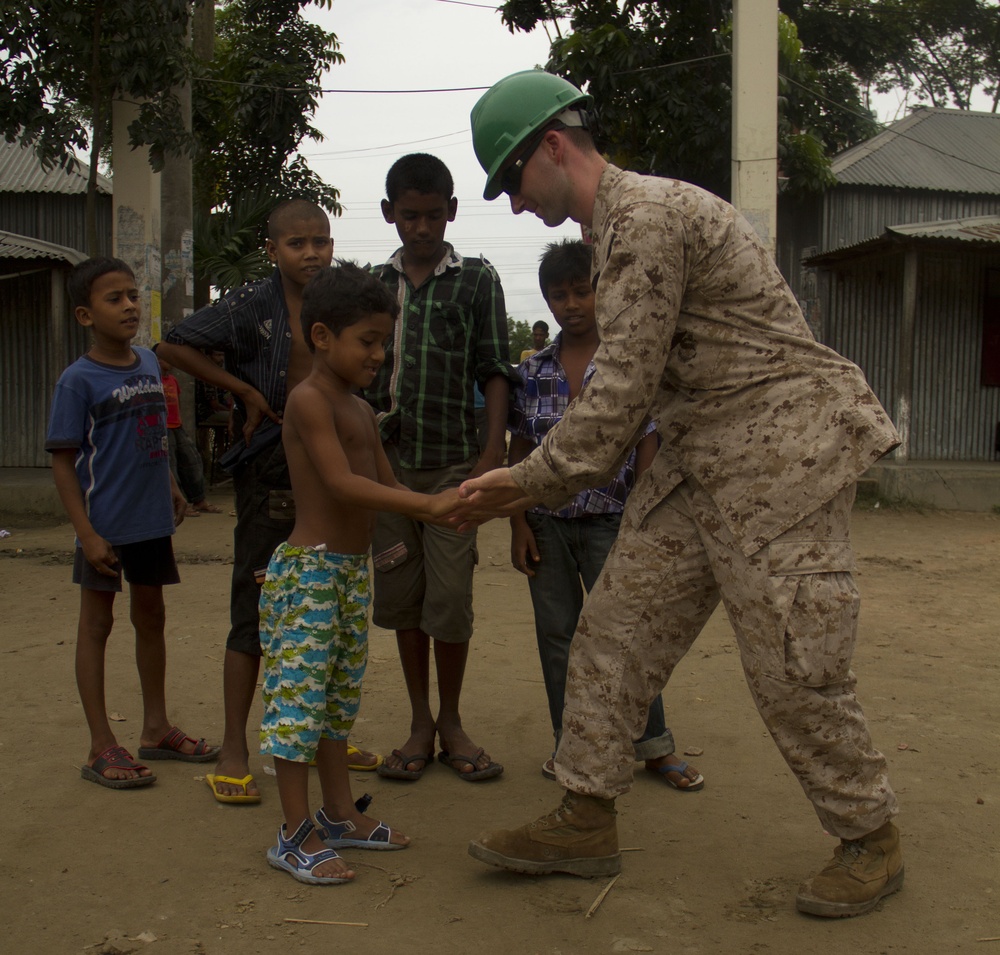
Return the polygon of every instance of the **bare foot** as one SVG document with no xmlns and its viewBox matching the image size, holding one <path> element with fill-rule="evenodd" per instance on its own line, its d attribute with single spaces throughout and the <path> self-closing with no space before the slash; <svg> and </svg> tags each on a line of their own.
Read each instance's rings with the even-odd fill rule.
<svg viewBox="0 0 1000 955">
<path fill-rule="evenodd" d="M 447 733 L 440 732 L 441 750 L 449 756 L 448 764 L 457 772 L 464 775 L 490 769 L 495 764 L 488 753 L 474 743 L 461 727 Z"/>
<path fill-rule="evenodd" d="M 341 857 L 325 861 L 311 870 L 311 875 L 323 878 L 334 878 L 351 879 L 355 878 L 355 873 Z M 302 843 L 301 848 L 304 852 L 312 855 L 329 848 L 323 842 L 314 828 Z"/>
<path fill-rule="evenodd" d="M 390 832 L 389 844 L 402 847 L 409 846 L 410 838 L 394 829 L 386 823 L 369 817 L 352 809 L 345 820 L 336 820 L 342 822 L 350 822 L 355 828 L 348 833 L 344 834 L 345 838 L 353 840 L 368 840 L 378 827 L 383 827 Z M 324 808 L 324 813 L 328 819 L 331 818 Z M 338 848 L 332 844 L 330 848 Z M 387 841 L 380 838 L 380 842 Z"/>
<path fill-rule="evenodd" d="M 347 751 L 349 768 L 358 767 L 364 767 L 367 769 L 375 769 L 382 761 L 379 755 L 368 751 L 359 749 L 352 745 L 348 745 Z"/>
<path fill-rule="evenodd" d="M 189 506 L 193 507 L 199 514 L 205 513 L 221 514 L 223 509 L 205 500 L 200 501 Z"/>
<path fill-rule="evenodd" d="M 231 759 L 224 756 L 216 763 L 214 773 L 215 777 L 226 776 L 237 780 L 241 780 L 250 774 L 248 759 L 245 754 L 242 759 Z M 217 778 L 214 787 L 217 793 L 222 796 L 260 796 L 260 791 L 255 780 L 251 778 L 247 783 L 244 791 L 243 786 L 225 782 Z"/>
<path fill-rule="evenodd" d="M 644 761 L 645 767 L 648 771 L 659 774 L 670 785 L 679 790 L 699 791 L 704 785 L 704 779 L 695 767 L 691 766 L 674 754 Z"/>
<path fill-rule="evenodd" d="M 144 726 L 140 735 L 140 756 L 147 759 L 178 758 L 194 762 L 209 762 L 219 755 L 220 747 L 210 745 L 203 739 L 190 738 L 182 729 L 168 724 L 151 728 Z"/>
<path fill-rule="evenodd" d="M 98 753 L 92 749 L 88 756 L 87 765 L 106 780 L 127 780 L 153 776 L 152 772 L 148 767 L 138 764 L 126 749 L 114 744 Z"/>
<path fill-rule="evenodd" d="M 385 758 L 383 766 L 390 770 L 403 770 L 409 772 L 422 772 L 426 767 L 429 761 L 433 759 L 435 743 L 435 732 L 432 728 L 429 733 L 425 731 L 413 732 L 407 741 L 399 749 L 395 750 Z"/>
</svg>

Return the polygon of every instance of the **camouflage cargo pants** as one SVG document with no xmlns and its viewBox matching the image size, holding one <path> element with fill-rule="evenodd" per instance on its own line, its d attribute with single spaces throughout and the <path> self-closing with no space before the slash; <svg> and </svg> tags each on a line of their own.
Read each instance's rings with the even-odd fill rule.
<svg viewBox="0 0 1000 955">
<path fill-rule="evenodd" d="M 849 516 L 854 497 L 853 485 L 753 555 L 744 556 L 708 495 L 690 478 L 644 514 L 630 501 L 615 545 L 583 611 L 571 649 L 563 736 L 556 760 L 559 782 L 573 791 L 614 798 L 630 788 L 634 760 L 631 740 L 641 733 L 649 701 L 655 699 L 721 599 L 735 631 L 746 679 L 761 717 L 813 805 L 825 830 L 843 838 L 857 838 L 878 828 L 897 811 L 884 757 L 874 747 L 855 690 L 856 681 L 850 667 L 858 623 L 859 596 L 853 581 L 854 559 L 849 537 Z"/>
</svg>

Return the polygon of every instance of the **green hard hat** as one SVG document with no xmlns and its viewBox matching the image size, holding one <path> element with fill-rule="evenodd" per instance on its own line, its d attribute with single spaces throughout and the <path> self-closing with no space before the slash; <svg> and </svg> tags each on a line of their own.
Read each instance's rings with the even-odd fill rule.
<svg viewBox="0 0 1000 955">
<path fill-rule="evenodd" d="M 496 199 L 501 193 L 500 174 L 510 156 L 525 140 L 567 109 L 574 107 L 583 109 L 592 98 L 563 78 L 541 70 L 528 70 L 512 74 L 497 82 L 477 101 L 470 114 L 474 149 L 478 160 L 487 175 L 484 199 Z"/>
</svg>

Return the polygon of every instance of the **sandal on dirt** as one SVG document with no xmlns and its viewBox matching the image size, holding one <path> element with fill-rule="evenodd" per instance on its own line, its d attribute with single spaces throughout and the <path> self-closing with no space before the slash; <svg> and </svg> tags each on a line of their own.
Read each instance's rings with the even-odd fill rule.
<svg viewBox="0 0 1000 955">
<path fill-rule="evenodd" d="M 380 777 L 394 779 L 413 781 L 419 780 L 427 767 L 434 759 L 433 752 L 426 754 L 416 754 L 408 755 L 398 750 L 393 750 L 391 754 L 401 760 L 402 766 L 397 768 L 391 767 L 384 762 L 377 767 L 377 772 Z M 422 764 L 418 770 L 409 770 L 404 767 L 414 762 L 418 762 Z"/>
<path fill-rule="evenodd" d="M 363 751 L 348 743 L 347 749 L 348 761 L 348 769 L 352 771 L 364 772 L 375 771 L 383 764 L 384 758 L 382 755 Z M 351 759 L 361 755 L 372 756 L 376 759 L 374 763 L 361 763 Z"/>
<path fill-rule="evenodd" d="M 406 848 L 408 844 L 397 844 L 390 841 L 394 833 L 389 826 L 379 821 L 369 837 L 364 839 L 350 836 L 356 831 L 356 826 L 349 820 L 338 822 L 331 821 L 322 808 L 316 812 L 317 831 L 324 843 L 331 848 L 344 847 L 377 850 L 397 850 Z"/>
<path fill-rule="evenodd" d="M 222 508 L 216 505 L 210 503 L 206 503 L 200 506 L 192 505 L 199 514 L 207 513 L 216 514 L 222 514 L 223 512 Z"/>
<path fill-rule="evenodd" d="M 482 769 L 476 769 L 477 762 L 486 752 L 480 747 L 472 757 L 459 754 L 451 754 L 442 750 L 438 755 L 439 761 L 453 770 L 462 779 L 466 781 L 479 781 L 497 777 L 503 773 L 504 768 L 501 764 L 491 761 L 489 765 Z M 474 770 L 465 773 L 456 763 L 472 765 Z"/>
<path fill-rule="evenodd" d="M 301 848 L 302 843 L 314 828 L 313 822 L 306 818 L 291 837 L 286 839 L 284 824 L 278 829 L 277 844 L 267 850 L 267 861 L 273 867 L 287 872 L 300 882 L 319 885 L 345 883 L 352 880 L 345 877 L 324 877 L 312 875 L 313 870 L 324 863 L 341 857 L 331 849 L 324 849 L 314 853 L 308 853 Z"/>
<path fill-rule="evenodd" d="M 175 726 L 169 730 L 155 747 L 140 747 L 138 751 L 140 758 L 151 760 L 177 760 L 191 762 L 206 762 L 215 760 L 220 750 L 220 746 L 209 746 L 203 738 L 196 740 L 188 736 Z M 194 743 L 194 748 L 192 752 L 185 752 L 180 748 L 187 742 Z"/>
<path fill-rule="evenodd" d="M 104 771 L 110 769 L 131 770 L 136 772 L 149 768 L 136 762 L 128 751 L 116 744 L 102 752 L 94 761 L 92 765 L 81 766 L 81 778 L 112 789 L 126 789 L 142 787 L 154 783 L 157 777 L 152 774 L 118 779 L 104 776 Z"/>
<path fill-rule="evenodd" d="M 684 775 L 689 767 L 686 762 L 682 761 L 673 765 L 669 764 L 654 768 L 647 767 L 647 771 L 661 776 L 666 783 L 679 792 L 695 792 L 701 790 L 704 786 L 704 778 L 699 772 L 693 780 Z M 688 779 L 689 785 L 681 786 L 670 778 L 668 774 L 675 772 Z"/>
<path fill-rule="evenodd" d="M 221 803 L 228 804 L 259 804 L 262 796 L 258 793 L 251 794 L 248 790 L 249 784 L 255 780 L 251 773 L 242 778 L 238 778 L 222 775 L 206 774 L 205 779 L 211 789 L 216 800 Z M 242 788 L 242 793 L 232 794 L 221 793 L 217 788 L 220 783 Z"/>
</svg>

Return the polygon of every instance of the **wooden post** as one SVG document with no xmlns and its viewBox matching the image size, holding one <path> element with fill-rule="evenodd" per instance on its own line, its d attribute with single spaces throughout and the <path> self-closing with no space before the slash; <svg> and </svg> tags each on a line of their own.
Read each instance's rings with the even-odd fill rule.
<svg viewBox="0 0 1000 955">
<path fill-rule="evenodd" d="M 910 437 L 913 391 L 915 326 L 919 261 L 917 248 L 911 245 L 905 250 L 903 281 L 902 311 L 897 360 L 898 369 L 897 376 L 896 426 L 901 438 L 901 443 L 895 453 L 895 461 L 903 465 L 908 461 L 910 452 Z"/>
</svg>

